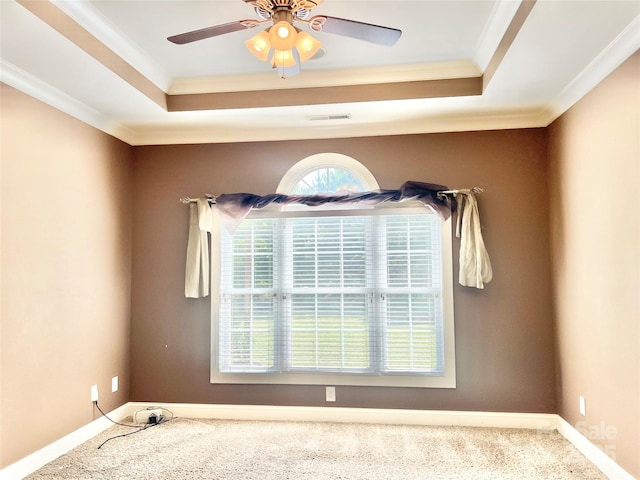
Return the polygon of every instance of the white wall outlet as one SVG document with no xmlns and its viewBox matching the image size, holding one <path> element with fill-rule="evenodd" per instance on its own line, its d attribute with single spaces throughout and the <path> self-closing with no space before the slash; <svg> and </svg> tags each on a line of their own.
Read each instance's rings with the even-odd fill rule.
<svg viewBox="0 0 640 480">
<path fill-rule="evenodd" d="M 335 386 L 327 386 L 326 389 L 326 401 L 329 402 L 335 402 L 336 400 L 336 390 Z"/>
<path fill-rule="evenodd" d="M 119 385 L 118 384 L 118 376 L 113 376 L 111 382 L 111 388 L 112 392 L 117 392 L 118 390 Z"/>
<path fill-rule="evenodd" d="M 138 411 L 133 415 L 133 419 L 134 423 L 139 424 L 158 423 L 164 419 L 163 410 L 160 408 L 153 408 L 151 407 L 146 409 Z M 155 422 L 150 421 L 150 417 L 155 416 Z"/>
<path fill-rule="evenodd" d="M 584 416 L 586 416 L 586 401 L 584 397 L 583 396 L 579 396 L 579 413 Z"/>
<path fill-rule="evenodd" d="M 99 395 L 98 392 L 98 386 L 96 385 L 92 385 L 91 388 L 91 401 L 93 402 L 97 402 L 98 400 Z"/>
</svg>

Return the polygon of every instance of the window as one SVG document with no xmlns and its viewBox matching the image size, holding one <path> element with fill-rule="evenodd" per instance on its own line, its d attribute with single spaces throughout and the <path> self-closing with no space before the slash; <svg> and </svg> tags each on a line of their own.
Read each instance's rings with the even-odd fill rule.
<svg viewBox="0 0 640 480">
<path fill-rule="evenodd" d="M 451 226 L 426 207 L 390 206 L 382 208 L 314 208 L 304 207 L 254 210 L 232 235 L 223 231 L 219 233 L 219 278 L 213 282 L 220 295 L 214 295 L 212 381 L 232 383 L 291 383 L 454 387 L 455 383 L 451 294 L 450 237 L 444 234 Z M 338 165 L 321 163 L 315 158 L 299 171 L 292 170 L 285 193 L 307 194 L 373 190 L 370 178 L 360 173 L 353 158 Z"/>
</svg>

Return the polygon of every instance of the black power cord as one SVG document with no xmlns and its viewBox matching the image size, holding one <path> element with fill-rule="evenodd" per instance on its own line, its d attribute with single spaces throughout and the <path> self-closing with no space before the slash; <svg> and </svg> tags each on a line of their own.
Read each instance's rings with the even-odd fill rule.
<svg viewBox="0 0 640 480">
<path fill-rule="evenodd" d="M 160 424 L 146 424 L 141 427 L 138 427 L 138 429 L 134 431 L 124 434 L 119 435 L 112 437 L 109 438 L 100 444 L 96 449 L 100 449 L 108 442 L 115 439 L 124 437 L 132 435 L 151 427 L 159 425 Z"/>
<path fill-rule="evenodd" d="M 98 403 L 98 401 L 94 401 L 93 403 L 102 415 L 108 420 L 117 425 L 134 428 L 140 428 L 139 425 L 131 425 L 118 422 L 113 420 L 109 417 L 107 415 L 100 407 Z"/>
</svg>

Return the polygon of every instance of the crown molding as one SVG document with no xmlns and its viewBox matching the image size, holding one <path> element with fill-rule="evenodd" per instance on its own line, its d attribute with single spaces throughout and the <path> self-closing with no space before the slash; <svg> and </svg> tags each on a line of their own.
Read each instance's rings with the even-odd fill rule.
<svg viewBox="0 0 640 480">
<path fill-rule="evenodd" d="M 0 59 L 0 80 L 4 83 L 17 89 L 28 95 L 37 99 L 101 131 L 128 143 L 134 138 L 134 131 L 116 122 L 94 109 L 21 69 L 3 59 Z"/>
<path fill-rule="evenodd" d="M 590 91 L 594 88 L 640 48 L 640 14 L 581 71 L 574 78 L 542 112 L 545 126 L 550 124 L 568 110 Z"/>
<path fill-rule="evenodd" d="M 121 56 L 94 35 L 51 1 L 38 1 L 16 0 L 19 4 L 96 60 L 153 102 L 162 108 L 166 109 L 166 93 L 147 77 L 129 63 Z"/>
<path fill-rule="evenodd" d="M 166 92 L 171 83 L 171 78 L 154 62 L 150 60 L 148 55 L 137 47 L 134 43 L 127 39 L 114 25 L 107 21 L 101 13 L 86 0 L 63 1 L 59 0 L 50 0 L 54 5 L 101 42 L 108 48 L 161 89 Z"/>
<path fill-rule="evenodd" d="M 482 72 L 484 72 L 501 42 L 522 2 L 522 0 L 499 0 L 495 4 L 490 16 L 489 20 L 480 36 L 476 46 L 474 60 Z"/>
</svg>

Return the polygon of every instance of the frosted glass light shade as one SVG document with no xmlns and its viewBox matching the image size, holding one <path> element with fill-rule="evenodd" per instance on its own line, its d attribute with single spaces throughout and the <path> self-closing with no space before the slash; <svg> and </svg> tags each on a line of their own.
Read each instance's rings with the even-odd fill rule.
<svg viewBox="0 0 640 480">
<path fill-rule="evenodd" d="M 269 40 L 274 49 L 284 51 L 291 50 L 296 44 L 298 34 L 295 28 L 288 21 L 278 21 L 269 31 Z"/>
<path fill-rule="evenodd" d="M 292 50 L 275 50 L 274 55 L 272 59 L 272 65 L 274 68 L 285 67 L 290 67 L 296 65 L 296 62 Z"/>
<path fill-rule="evenodd" d="M 321 47 L 322 43 L 307 33 L 303 31 L 299 31 L 297 37 L 296 48 L 300 56 L 300 61 L 302 62 L 306 61 L 316 54 Z"/>
<path fill-rule="evenodd" d="M 245 42 L 247 49 L 255 56 L 262 61 L 267 61 L 269 53 L 271 46 L 268 35 L 267 31 L 262 31 L 256 35 Z"/>
</svg>

